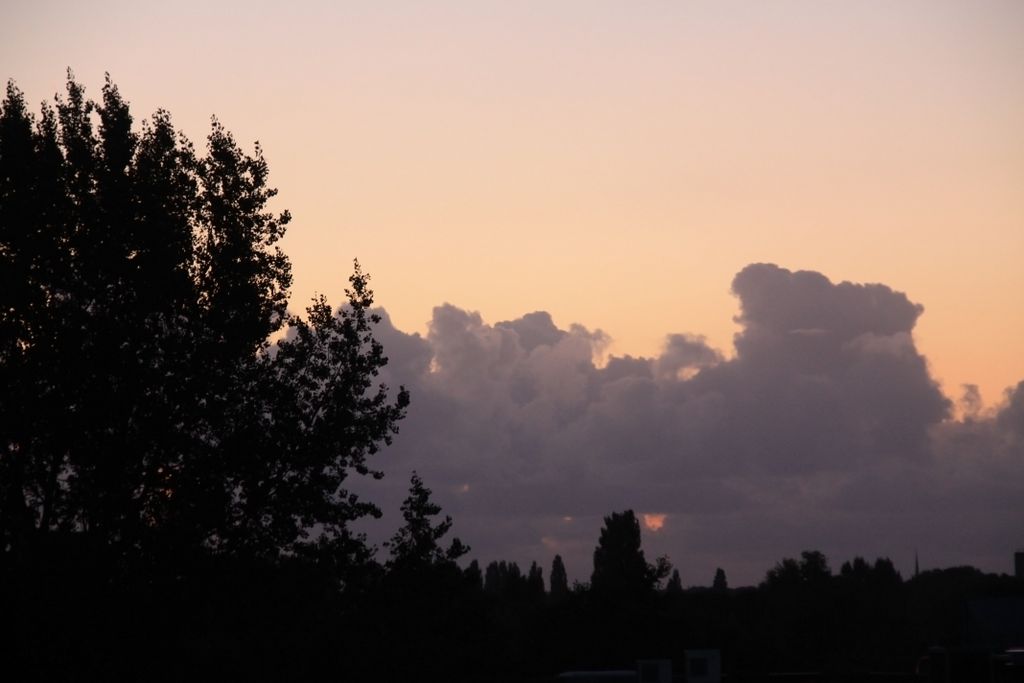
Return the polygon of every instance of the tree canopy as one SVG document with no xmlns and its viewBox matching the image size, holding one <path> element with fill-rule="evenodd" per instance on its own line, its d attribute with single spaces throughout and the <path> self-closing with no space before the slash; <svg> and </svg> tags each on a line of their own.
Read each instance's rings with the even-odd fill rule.
<svg viewBox="0 0 1024 683">
<path fill-rule="evenodd" d="M 772 588 L 790 588 L 817 585 L 827 581 L 831 576 L 831 572 L 824 554 L 818 550 L 802 551 L 800 561 L 790 558 L 784 558 L 773 568 L 767 572 L 763 585 Z"/>
<path fill-rule="evenodd" d="M 17 87 L 9 82 L 0 111 L 0 410 L 0 554 L 6 559 L 25 557 L 46 540 L 70 535 L 87 540 L 114 561 L 205 553 L 269 558 L 314 554 L 340 561 L 365 553 L 365 544 L 350 528 L 351 521 L 380 511 L 344 487 L 351 473 L 375 475 L 367 459 L 392 438 L 409 400 L 404 388 L 393 392 L 373 379 L 387 360 L 372 333 L 376 321 L 367 277 L 356 264 L 344 306 L 335 310 L 323 297 L 313 301 L 304 317 L 289 313 L 290 264 L 279 245 L 291 215 L 269 210 L 276 191 L 268 185 L 268 166 L 258 143 L 250 156 L 215 118 L 201 156 L 161 109 L 137 128 L 128 104 L 108 76 L 99 102 L 91 100 L 69 71 L 66 94 L 34 117 Z"/>
<path fill-rule="evenodd" d="M 727 578 L 724 570 L 720 567 L 718 567 L 715 572 L 712 584 L 712 588 L 717 591 L 723 591 L 727 590 L 728 586 Z"/>
<path fill-rule="evenodd" d="M 639 523 L 632 509 L 619 513 L 613 513 L 605 518 L 594 554 L 591 587 L 596 594 L 621 597 L 632 597 L 652 592 L 659 582 L 667 576 L 671 568 L 666 558 L 660 556 L 654 564 L 648 564 L 641 548 L 641 537 Z"/>
<path fill-rule="evenodd" d="M 680 575 L 677 569 L 673 569 L 665 588 L 666 593 L 674 595 L 678 595 L 683 592 L 683 588 Z"/>
<path fill-rule="evenodd" d="M 470 548 L 455 537 L 446 549 L 439 543 L 452 527 L 452 520 L 449 515 L 435 525 L 432 519 L 441 513 L 441 507 L 430 500 L 431 490 L 426 487 L 418 474 L 413 472 L 408 496 L 401 506 L 402 515 L 405 522 L 388 543 L 391 556 L 388 565 L 390 569 L 401 571 L 421 571 L 443 565 L 454 565 L 454 561 L 469 552 Z"/>
<path fill-rule="evenodd" d="M 568 579 L 566 569 L 561 555 L 556 554 L 553 559 L 549 581 L 550 583 L 549 591 L 552 598 L 558 600 L 563 599 L 568 595 L 569 591 Z"/>
</svg>

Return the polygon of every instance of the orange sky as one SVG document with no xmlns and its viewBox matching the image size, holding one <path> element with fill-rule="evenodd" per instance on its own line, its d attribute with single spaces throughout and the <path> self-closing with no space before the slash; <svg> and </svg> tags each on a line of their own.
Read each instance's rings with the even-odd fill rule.
<svg viewBox="0 0 1024 683">
<path fill-rule="evenodd" d="M 835 281 L 884 282 L 926 306 L 915 336 L 947 393 L 956 398 L 961 383 L 978 383 L 987 402 L 1024 377 L 1024 91 L 1024 4 L 1017 2 L 599 2 L 285 3 L 14 2 L 0 8 L 0 65 L 35 102 L 60 90 L 67 65 L 96 96 L 108 70 L 139 118 L 165 106 L 193 140 L 201 141 L 213 112 L 244 142 L 262 141 L 281 203 L 296 216 L 285 247 L 294 261 L 296 305 L 318 290 L 339 300 L 353 256 L 372 273 L 379 301 L 403 330 L 422 330 L 433 306 L 446 301 L 480 312 L 491 322 L 544 308 L 562 328 L 575 321 L 611 334 L 614 353 L 653 354 L 670 331 L 698 333 L 729 354 L 736 304 L 727 291 L 733 275 L 749 262 L 770 261 L 790 269 L 816 269 Z"/>
</svg>

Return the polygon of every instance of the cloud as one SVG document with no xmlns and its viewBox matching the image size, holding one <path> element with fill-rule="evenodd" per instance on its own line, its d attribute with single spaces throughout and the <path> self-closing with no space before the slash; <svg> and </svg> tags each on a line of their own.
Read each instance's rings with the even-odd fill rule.
<svg viewBox="0 0 1024 683">
<path fill-rule="evenodd" d="M 690 377 L 702 368 L 711 366 L 721 361 L 721 355 L 715 350 L 707 346 L 705 338 L 682 334 L 669 334 L 666 340 L 665 347 L 656 364 L 659 375 L 673 379 L 686 379 Z"/>
<path fill-rule="evenodd" d="M 740 306 L 734 356 L 728 359 L 697 334 L 669 333 L 657 358 L 604 357 L 608 336 L 579 325 L 559 328 L 546 311 L 488 325 L 479 314 L 447 304 L 435 308 L 426 337 L 401 333 L 385 315 L 378 334 L 391 361 L 382 376 L 387 383 L 409 387 L 413 402 L 394 444 L 377 461 L 389 476 L 366 491 L 386 508 L 380 539 L 392 532 L 411 469 L 417 469 L 478 559 L 548 563 L 560 551 L 574 579 L 588 580 L 591 556 L 603 516 L 618 509 L 658 510 L 659 530 L 644 537 L 649 556 L 670 554 L 687 583 L 709 583 L 717 565 L 725 568 L 733 585 L 757 581 L 780 557 L 819 547 L 837 563 L 856 555 L 888 555 L 907 570 L 916 549 L 924 566 L 970 562 L 991 570 L 1008 567 L 1024 514 L 1024 383 L 1006 395 L 1005 404 L 982 415 L 977 406 L 959 422 L 951 418 L 952 403 L 943 395 L 914 344 L 913 328 L 924 308 L 882 284 L 833 283 L 821 274 L 753 263 L 736 275 L 732 287 Z"/>
</svg>

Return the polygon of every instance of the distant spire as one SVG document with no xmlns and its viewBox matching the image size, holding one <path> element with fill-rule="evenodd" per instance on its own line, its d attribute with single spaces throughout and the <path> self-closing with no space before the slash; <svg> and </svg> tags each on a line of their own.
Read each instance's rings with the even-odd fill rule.
<svg viewBox="0 0 1024 683">
<path fill-rule="evenodd" d="M 915 550 L 915 562 L 914 575 L 916 578 L 919 574 L 919 567 L 918 554 L 916 548 Z"/>
</svg>

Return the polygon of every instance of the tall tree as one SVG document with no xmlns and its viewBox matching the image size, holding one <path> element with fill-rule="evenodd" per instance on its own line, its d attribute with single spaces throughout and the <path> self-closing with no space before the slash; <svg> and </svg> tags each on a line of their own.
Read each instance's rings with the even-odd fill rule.
<svg viewBox="0 0 1024 683">
<path fill-rule="evenodd" d="M 556 554 L 553 559 L 549 582 L 550 582 L 549 591 L 552 599 L 559 600 L 563 599 L 569 594 L 569 588 L 567 575 L 563 560 L 559 554 Z"/>
<path fill-rule="evenodd" d="M 413 472 L 408 496 L 401 507 L 405 524 L 399 529 L 388 543 L 391 556 L 387 566 L 393 571 L 421 571 L 441 565 L 453 565 L 454 561 L 469 551 L 469 547 L 464 544 L 455 537 L 446 549 L 439 543 L 452 527 L 452 520 L 449 515 L 434 525 L 433 518 L 440 514 L 442 508 L 430 500 L 431 490 L 425 487 L 417 472 Z"/>
<path fill-rule="evenodd" d="M 804 583 L 811 584 L 817 584 L 828 580 L 831 576 L 831 570 L 829 567 L 826 556 L 821 551 L 803 551 L 801 554 L 800 569 L 801 577 Z"/>
<path fill-rule="evenodd" d="M 728 585 L 726 575 L 723 569 L 719 567 L 715 572 L 712 585 L 713 590 L 720 591 L 727 591 Z"/>
<path fill-rule="evenodd" d="M 345 489 L 350 473 L 377 476 L 367 460 L 390 440 L 409 400 L 404 389 L 393 393 L 373 379 L 387 360 L 373 335 L 372 292 L 357 264 L 345 306 L 335 311 L 322 297 L 314 301 L 304 318 L 287 312 L 291 265 L 279 246 L 291 215 L 268 209 L 276 191 L 267 185 L 268 166 L 258 145 L 250 157 L 215 120 L 201 158 L 162 110 L 136 129 L 128 104 L 108 77 L 99 102 L 91 101 L 69 72 L 66 94 L 35 117 L 28 112 L 22 93 L 10 82 L 0 109 L 0 385 L 0 560 L 23 557 L 51 536 L 73 534 L 115 562 L 141 558 L 160 561 L 202 553 L 269 558 L 311 555 L 341 565 L 366 556 L 366 546 L 350 522 L 380 511 Z"/>
<path fill-rule="evenodd" d="M 612 597 L 635 598 L 652 592 L 660 581 L 667 576 L 671 568 L 666 557 L 659 557 L 654 564 L 648 564 L 641 548 L 641 537 L 639 523 L 633 511 L 628 510 L 606 517 L 594 555 L 591 588 L 596 594 Z"/>
<path fill-rule="evenodd" d="M 677 569 L 673 569 L 665 589 L 666 593 L 673 595 L 678 595 L 683 593 L 683 588 L 680 575 Z"/>
<path fill-rule="evenodd" d="M 517 563 L 503 561 L 493 561 L 486 567 L 484 579 L 484 588 L 485 592 L 507 598 L 518 598 L 527 592 L 527 578 L 522 573 Z"/>
<path fill-rule="evenodd" d="M 483 589 L 483 574 L 478 562 L 475 558 L 470 563 L 463 573 L 466 585 L 473 592 L 481 592 Z"/>
<path fill-rule="evenodd" d="M 543 571 L 534 560 L 529 568 L 527 578 L 527 592 L 532 597 L 542 597 L 545 592 L 543 577 Z"/>
<path fill-rule="evenodd" d="M 819 551 L 802 551 L 800 561 L 790 558 L 785 558 L 767 573 L 765 580 L 762 585 L 769 587 L 791 588 L 799 586 L 818 586 L 828 581 L 831 577 L 831 572 L 824 554 Z"/>
</svg>

